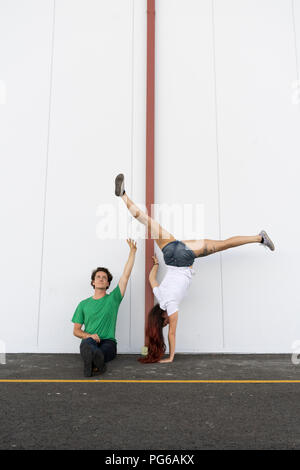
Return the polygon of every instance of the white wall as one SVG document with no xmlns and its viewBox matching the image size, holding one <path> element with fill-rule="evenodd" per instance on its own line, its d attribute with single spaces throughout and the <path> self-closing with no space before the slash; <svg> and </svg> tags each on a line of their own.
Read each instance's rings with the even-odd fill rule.
<svg viewBox="0 0 300 470">
<path fill-rule="evenodd" d="M 96 231 L 98 221 L 97 209 L 100 204 L 110 204 L 117 210 L 119 201 L 114 195 L 114 176 L 120 172 L 127 174 L 127 184 L 134 195 L 139 195 L 144 185 L 134 183 L 144 174 L 144 167 L 136 164 L 137 152 L 142 155 L 144 148 L 143 129 L 133 111 L 133 106 L 144 116 L 145 110 L 142 104 L 144 80 L 143 67 L 144 59 L 140 52 L 140 38 L 145 30 L 140 28 L 134 29 L 134 22 L 144 23 L 141 7 L 133 10 L 133 3 L 121 0 L 112 2 L 87 1 L 56 1 L 56 12 L 48 179 L 46 229 L 43 268 L 43 283 L 39 335 L 39 351 L 77 351 L 78 340 L 70 335 L 70 315 L 79 301 L 94 294 L 89 282 L 91 270 L 97 266 L 108 266 L 114 277 L 111 288 L 115 287 L 122 273 L 129 251 L 125 240 L 119 241 L 116 234 L 114 240 L 98 240 Z M 138 334 L 130 328 L 132 321 L 132 308 L 140 313 L 143 307 L 143 276 L 137 278 L 136 269 L 143 270 L 143 249 L 138 254 L 132 281 L 139 288 L 133 297 L 130 284 L 119 311 L 117 333 L 119 351 L 126 352 L 133 350 L 138 351 L 143 340 L 142 315 L 137 320 L 139 325 Z M 137 140 L 133 135 L 134 123 L 137 129 Z M 140 73 L 135 73 L 135 66 L 141 69 Z M 135 51 L 137 61 L 133 62 Z M 133 79 L 137 89 L 133 88 Z"/>
<path fill-rule="evenodd" d="M 2 191 L 6 218 L 3 225 L 8 228 L 2 247 L 6 270 L 2 270 L 1 323 L 1 337 L 5 340 L 8 352 L 78 352 L 79 340 L 73 336 L 71 319 L 78 302 L 94 294 L 89 280 L 92 270 L 98 266 L 108 266 L 114 277 L 111 288 L 116 286 L 128 256 L 128 247 L 125 240 L 99 240 L 96 230 L 100 219 L 98 212 L 100 204 L 110 204 L 117 211 L 118 201 L 114 194 L 114 177 L 119 171 L 127 174 L 127 186 L 138 201 L 143 201 L 145 164 L 144 160 L 145 138 L 144 121 L 145 111 L 145 5 L 122 0 L 110 2 L 65 0 L 42 2 L 38 0 L 25 1 L 1 2 L 1 35 L 8 51 L 2 62 L 2 79 L 7 82 L 8 95 L 6 104 L 1 107 L 1 121 L 5 132 L 1 137 L 1 154 L 5 155 Z M 117 331 L 120 352 L 140 351 L 144 334 L 144 308 L 143 242 L 140 242 L 135 269 L 125 297 L 120 307 Z M 138 316 L 132 318 L 132 312 L 138 312 Z"/>
<path fill-rule="evenodd" d="M 41 257 L 43 246 L 43 233 L 44 199 L 48 130 L 51 49 L 53 2 L 34 0 L 20 1 L 0 0 L 0 79 L 6 91 L 6 99 L 3 95 L 0 107 L 0 142 L 1 168 L 0 172 L 1 228 L 1 255 L 0 338 L 5 341 L 8 352 L 36 350 L 41 270 Z"/>
<path fill-rule="evenodd" d="M 156 76 L 155 195 L 157 204 L 204 204 L 203 237 L 217 239 L 238 235 L 252 235 L 265 228 L 274 240 L 277 250 L 273 253 L 256 244 L 247 245 L 195 260 L 196 275 L 187 298 L 183 302 L 179 318 L 177 352 L 289 352 L 300 331 L 298 275 L 300 225 L 297 219 L 298 184 L 300 144 L 299 133 L 299 105 L 293 101 L 294 86 L 300 75 L 300 0 L 156 0 Z M 116 212 L 125 210 L 114 195 L 114 176 L 120 172 L 125 172 L 128 191 L 139 204 L 144 202 L 145 180 L 146 50 L 146 0 L 43 0 L 0 0 L 1 84 L 5 83 L 7 93 L 6 102 L 0 105 L 1 199 L 2 209 L 1 278 L 2 294 L 0 298 L 1 328 L 0 338 L 6 342 L 7 352 L 78 352 L 79 340 L 72 336 L 71 318 L 78 302 L 94 294 L 90 284 L 91 271 L 98 265 L 108 266 L 114 276 L 112 289 L 117 283 L 128 255 L 127 242 L 116 239 L 100 240 L 97 234 L 100 204 L 110 204 Z M 138 239 L 138 254 L 131 281 L 119 311 L 117 334 L 119 352 L 139 352 L 143 344 L 144 323 L 144 242 Z M 166 226 L 180 238 L 171 222 Z"/>
<path fill-rule="evenodd" d="M 157 2 L 157 41 L 156 134 L 155 187 L 157 204 L 204 204 L 204 237 L 219 239 L 218 200 L 218 182 L 216 148 L 213 41 L 212 28 L 212 10 L 210 1 L 189 1 L 184 3 L 180 0 Z M 190 290 L 190 296 L 183 301 L 178 326 L 177 349 L 184 351 L 216 351 L 222 349 L 222 315 L 220 265 L 219 255 L 196 261 L 195 268 L 197 272 Z M 178 238 L 190 239 L 187 233 L 183 238 L 176 231 L 172 224 L 168 228 Z"/>
<path fill-rule="evenodd" d="M 290 352 L 293 342 L 299 338 L 300 324 L 299 311 L 300 301 L 298 283 L 299 246 L 295 241 L 299 239 L 300 225 L 296 217 L 300 195 L 298 177 L 300 168 L 299 105 L 293 104 L 293 84 L 299 77 L 296 56 L 299 64 L 300 38 L 300 1 L 288 2 L 284 0 L 256 0 L 172 1 L 162 0 L 158 5 L 158 31 L 156 175 L 157 202 L 169 201 L 173 203 L 199 202 L 204 204 L 205 212 L 204 238 L 223 239 L 236 235 L 254 235 L 264 228 L 274 240 L 277 250 L 273 253 L 256 244 L 247 245 L 197 260 L 195 264 L 197 274 L 189 297 L 182 305 L 178 345 L 182 351 L 253 352 Z"/>
<path fill-rule="evenodd" d="M 300 304 L 298 268 L 300 249 L 292 240 L 298 240 L 300 235 L 300 225 L 295 215 L 298 211 L 298 203 L 300 196 L 298 177 L 300 170 L 300 120 L 299 107 L 292 103 L 292 84 L 297 78 L 295 54 L 295 41 L 291 3 L 283 0 L 230 1 L 215 1 L 215 9 L 218 143 L 220 167 L 220 205 L 222 238 L 236 233 L 249 234 L 265 229 L 273 237 L 277 250 L 273 253 L 252 245 L 221 254 L 223 279 L 225 351 L 288 352 L 294 339 L 299 339 L 300 327 L 299 308 Z"/>
</svg>

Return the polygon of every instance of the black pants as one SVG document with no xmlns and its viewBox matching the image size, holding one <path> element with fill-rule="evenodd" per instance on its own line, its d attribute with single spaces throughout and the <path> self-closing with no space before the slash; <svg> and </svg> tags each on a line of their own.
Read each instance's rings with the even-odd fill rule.
<svg viewBox="0 0 300 470">
<path fill-rule="evenodd" d="M 89 344 L 92 350 L 96 351 L 97 349 L 101 350 L 104 356 L 104 362 L 108 362 L 112 360 L 116 357 L 117 351 L 117 346 L 115 341 L 107 339 L 101 339 L 100 343 L 97 343 L 94 339 L 89 337 L 90 338 L 83 339 L 81 343 L 81 346 L 84 342 L 85 343 Z"/>
</svg>

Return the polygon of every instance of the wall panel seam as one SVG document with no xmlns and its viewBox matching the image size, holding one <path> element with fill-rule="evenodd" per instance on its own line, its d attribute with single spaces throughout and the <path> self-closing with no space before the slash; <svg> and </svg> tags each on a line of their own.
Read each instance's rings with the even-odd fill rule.
<svg viewBox="0 0 300 470">
<path fill-rule="evenodd" d="M 131 22 L 132 20 L 131 41 L 131 164 L 131 195 L 133 195 L 133 150 L 134 140 L 133 136 L 134 132 L 134 10 L 134 0 L 132 0 L 132 17 Z M 130 278 L 130 304 L 129 327 L 129 350 L 131 351 L 132 344 L 131 340 L 132 336 L 132 293 L 133 289 L 132 288 L 132 275 Z M 130 236 L 132 236 L 132 228 L 133 222 L 132 218 L 130 218 Z"/>
<path fill-rule="evenodd" d="M 215 9 L 214 0 L 211 0 L 212 12 L 212 34 L 213 56 L 213 63 L 214 85 L 214 91 L 215 113 L 215 124 L 216 146 L 217 175 L 218 201 L 218 212 L 219 234 L 219 239 L 222 239 L 221 232 L 222 234 L 221 225 L 221 208 L 220 185 L 220 175 L 219 152 L 219 145 L 218 122 L 218 115 L 217 92 L 217 81 L 216 64 L 215 25 Z M 225 324 L 224 311 L 223 288 L 223 274 L 222 257 L 222 253 L 219 253 L 220 267 L 221 294 L 221 301 L 222 323 L 222 344 L 223 350 L 225 347 Z"/>
<path fill-rule="evenodd" d="M 294 42 L 295 54 L 296 69 L 297 85 L 297 90 L 298 90 L 300 86 L 299 79 L 299 67 L 298 56 L 297 37 L 296 25 L 295 16 L 295 11 L 294 0 L 291 0 L 292 19 L 293 29 Z"/>
<path fill-rule="evenodd" d="M 50 134 L 51 109 L 52 97 L 52 90 L 53 68 L 54 46 L 55 19 L 55 14 L 56 0 L 53 0 L 52 32 L 51 45 L 50 72 L 49 88 L 48 117 L 47 133 L 46 156 L 45 172 L 44 185 L 44 201 L 43 206 L 44 206 L 42 226 L 42 243 L 41 252 L 40 275 L 39 297 L 38 304 L 37 333 L 37 348 L 39 345 L 40 318 L 41 301 L 42 281 L 43 270 L 44 250 L 45 230 L 46 208 L 47 191 L 48 175 L 49 146 Z"/>
</svg>

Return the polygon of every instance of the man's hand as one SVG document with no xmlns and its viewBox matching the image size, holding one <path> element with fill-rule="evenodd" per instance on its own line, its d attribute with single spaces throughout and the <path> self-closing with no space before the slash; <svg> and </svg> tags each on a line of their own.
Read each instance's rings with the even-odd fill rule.
<svg viewBox="0 0 300 470">
<path fill-rule="evenodd" d="M 94 334 L 87 336 L 90 337 L 96 341 L 97 343 L 101 343 L 99 342 L 101 341 L 98 335 L 97 334 Z"/>
<path fill-rule="evenodd" d="M 122 297 L 124 296 L 128 281 L 134 264 L 136 251 L 137 251 L 137 246 L 135 241 L 131 239 L 127 239 L 126 241 L 130 248 L 130 251 L 128 259 L 125 265 L 124 270 L 119 282 L 119 286 Z"/>
<path fill-rule="evenodd" d="M 135 241 L 131 239 L 128 239 L 126 240 L 130 248 L 130 251 L 134 253 L 136 252 L 137 248 L 136 243 Z"/>
</svg>

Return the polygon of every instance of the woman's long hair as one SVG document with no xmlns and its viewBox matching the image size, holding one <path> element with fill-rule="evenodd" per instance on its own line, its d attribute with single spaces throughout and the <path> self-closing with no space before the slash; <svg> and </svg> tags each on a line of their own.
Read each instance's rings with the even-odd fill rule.
<svg viewBox="0 0 300 470">
<path fill-rule="evenodd" d="M 137 359 L 142 363 L 153 363 L 158 362 L 165 353 L 166 347 L 164 340 L 163 331 L 164 320 L 163 315 L 166 312 L 160 308 L 159 304 L 156 304 L 150 311 L 148 315 L 148 320 L 146 330 L 146 335 L 149 340 L 148 349 L 148 353 L 146 357 L 141 358 Z"/>
</svg>

